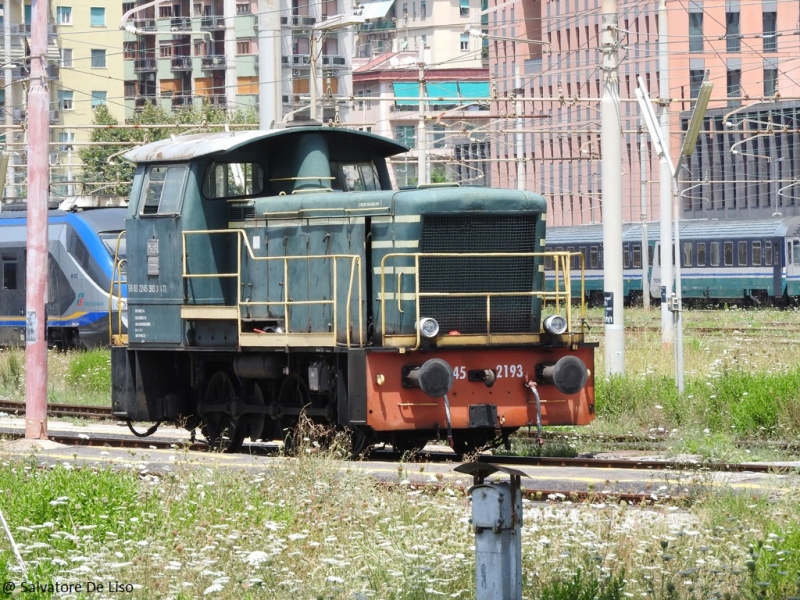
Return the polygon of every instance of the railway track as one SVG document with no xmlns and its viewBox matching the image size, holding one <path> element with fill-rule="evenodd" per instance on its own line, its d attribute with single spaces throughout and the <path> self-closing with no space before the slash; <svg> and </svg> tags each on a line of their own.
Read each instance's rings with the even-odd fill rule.
<svg viewBox="0 0 800 600">
<path fill-rule="evenodd" d="M 686 461 L 641 459 L 534 457 L 480 454 L 474 459 L 481 462 L 495 463 L 518 467 L 529 467 L 538 466 L 564 468 L 639 470 L 654 471 L 659 470 L 718 472 L 786 473 L 799 473 L 800 468 L 766 463 L 693 462 Z M 67 433 L 48 433 L 51 441 L 73 446 L 104 447 L 138 449 L 185 450 L 215 453 L 205 442 L 172 440 L 161 438 L 135 438 L 125 435 L 94 435 Z M 450 451 L 422 451 L 416 458 L 416 463 L 437 463 L 460 462 Z M 278 454 L 280 450 L 278 444 L 245 444 L 238 453 L 265 456 Z M 371 450 L 366 461 L 397 462 L 403 460 L 403 455 L 385 448 Z M 11 434 L 10 437 L 21 438 L 22 434 Z"/>
<path fill-rule="evenodd" d="M 48 416 L 58 418 L 84 418 L 94 420 L 110 420 L 114 418 L 110 407 L 48 403 Z M 25 403 L 18 402 L 14 401 L 0 400 L 0 412 L 6 413 L 17 416 L 23 416 L 25 413 Z"/>
</svg>

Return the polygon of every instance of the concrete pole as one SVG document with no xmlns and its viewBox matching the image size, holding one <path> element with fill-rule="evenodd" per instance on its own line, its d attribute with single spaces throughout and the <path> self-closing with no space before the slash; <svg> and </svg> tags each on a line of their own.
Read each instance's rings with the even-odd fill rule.
<svg viewBox="0 0 800 600">
<path fill-rule="evenodd" d="M 672 198 L 673 174 L 667 161 L 661 161 L 660 174 L 660 229 L 661 297 L 661 317 L 662 345 L 667 346 L 674 343 L 673 326 L 673 318 L 669 310 L 668 301 L 672 291 L 673 279 L 671 210 Z M 668 106 L 669 82 L 668 70 L 669 64 L 668 34 L 666 0 L 659 0 L 658 14 L 659 18 L 659 37 L 658 48 L 660 77 L 659 82 L 659 94 L 662 106 L 661 119 L 661 129 L 666 151 L 669 155 L 670 133 L 670 119 Z"/>
<path fill-rule="evenodd" d="M 309 45 L 310 59 L 310 80 L 309 84 L 310 98 L 310 109 L 309 116 L 310 120 L 315 121 L 318 119 L 317 104 L 317 51 L 318 40 L 316 36 L 316 32 L 312 29 Z"/>
<path fill-rule="evenodd" d="M 281 86 L 281 71 L 280 58 L 281 54 L 280 39 L 280 6 L 278 0 L 259 0 L 258 8 L 259 82 L 259 127 L 263 130 L 271 129 L 274 123 L 280 122 L 282 117 Z"/>
<path fill-rule="evenodd" d="M 46 313 L 48 258 L 48 222 L 49 146 L 49 92 L 47 80 L 47 52 L 48 0 L 32 0 L 31 44 L 30 49 L 31 69 L 28 99 L 28 191 L 27 216 L 26 303 L 26 439 L 47 439 L 47 358 Z"/>
<path fill-rule="evenodd" d="M 524 108 L 522 97 L 522 82 L 520 68 L 519 64 L 515 62 L 514 68 L 515 72 L 515 88 L 516 102 L 515 106 L 516 110 L 516 140 L 515 138 L 516 149 L 517 189 L 521 190 L 525 190 L 526 178 L 524 156 L 524 152 L 523 121 L 522 116 Z"/>
<path fill-rule="evenodd" d="M 430 182 L 428 171 L 427 156 L 427 147 L 425 117 L 425 99 L 426 95 L 425 86 L 425 66 L 424 62 L 420 61 L 419 66 L 419 91 L 420 97 L 418 110 L 419 115 L 417 141 L 418 159 L 418 176 L 417 185 L 423 185 Z"/>
<path fill-rule="evenodd" d="M 4 69 L 3 85 L 6 92 L 6 106 L 4 120 L 4 126 L 6 150 L 9 148 L 8 144 L 13 141 L 13 129 L 12 110 L 8 107 L 15 105 L 14 98 L 14 91 L 12 87 L 13 79 L 13 64 L 10 59 L 11 55 L 11 0 L 4 0 L 3 5 L 4 16 L 3 23 L 3 33 L 4 37 L 3 44 L 4 56 L 6 57 Z M 16 187 L 12 185 L 9 189 L 9 194 L 3 194 L 7 179 L 4 179 L 0 188 L 0 201 L 4 198 L 8 198 L 17 196 Z M 14 161 L 9 154 L 9 164 L 13 167 L 7 172 L 10 174 L 8 178 L 13 184 L 15 170 L 13 166 Z"/>
<path fill-rule="evenodd" d="M 235 0 L 224 0 L 223 7 L 223 19 L 225 24 L 224 37 L 225 83 L 225 88 L 224 93 L 226 100 L 226 110 L 230 115 L 236 105 L 237 88 L 236 61 L 236 31 L 235 27 L 236 17 L 236 4 Z"/>
<path fill-rule="evenodd" d="M 650 297 L 648 272 L 649 268 L 648 228 L 647 219 L 647 201 L 648 195 L 647 188 L 646 165 L 649 154 L 645 152 L 646 148 L 647 136 L 646 128 L 643 128 L 640 137 L 640 178 L 641 182 L 640 195 L 641 226 L 642 262 L 642 296 L 643 308 L 649 311 L 650 307 Z"/>
<path fill-rule="evenodd" d="M 605 356 L 606 375 L 624 375 L 624 328 L 623 295 L 621 186 L 621 141 L 622 133 L 620 116 L 618 64 L 618 17 L 616 0 L 602 0 L 602 17 L 601 48 L 603 55 L 603 89 L 601 105 L 602 193 L 602 210 L 604 253 Z"/>
</svg>

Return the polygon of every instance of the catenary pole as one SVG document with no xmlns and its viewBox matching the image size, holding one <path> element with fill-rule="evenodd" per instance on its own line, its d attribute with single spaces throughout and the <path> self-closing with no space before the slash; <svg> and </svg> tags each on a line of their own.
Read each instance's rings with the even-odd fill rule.
<svg viewBox="0 0 800 600">
<path fill-rule="evenodd" d="M 649 311 L 650 307 L 650 300 L 649 279 L 648 275 L 649 267 L 649 253 L 648 234 L 647 211 L 648 183 L 646 175 L 647 160 L 650 152 L 646 152 L 647 133 L 645 128 L 643 128 L 640 137 L 640 174 L 641 186 L 640 190 L 641 194 L 640 201 L 641 235 L 642 252 L 641 257 L 642 279 L 642 296 L 643 308 Z"/>
<path fill-rule="evenodd" d="M 259 51 L 258 62 L 260 75 L 259 80 L 259 126 L 261 130 L 271 129 L 275 123 L 281 122 L 282 110 L 280 93 L 281 73 L 279 62 L 281 54 L 280 49 L 280 9 L 278 0 L 259 0 L 258 4 L 259 16 L 259 24 L 258 37 Z"/>
<path fill-rule="evenodd" d="M 673 317 L 669 310 L 669 299 L 672 291 L 673 275 L 672 226 L 671 227 L 673 174 L 669 164 L 661 160 L 660 175 L 660 225 L 661 321 L 662 345 L 667 346 L 674 344 Z M 659 0 L 658 15 L 659 28 L 658 49 L 660 78 L 659 79 L 659 94 L 662 106 L 661 119 L 661 132 L 667 154 L 669 154 L 670 126 L 669 105 L 669 78 L 668 74 L 669 60 L 668 35 L 666 0 Z"/>
<path fill-rule="evenodd" d="M 49 124 L 49 95 L 47 79 L 47 38 L 48 0 L 32 0 L 32 12 L 30 52 L 31 66 L 30 86 L 28 96 L 28 190 L 27 213 L 26 298 L 26 439 L 47 439 L 47 358 L 46 311 L 48 260 L 48 183 L 49 173 L 48 146 Z"/>
<path fill-rule="evenodd" d="M 616 0 L 602 0 L 602 21 L 601 48 L 603 55 L 603 90 L 601 106 L 602 192 L 602 210 L 604 253 L 603 261 L 604 277 L 605 367 L 606 375 L 624 375 L 624 333 L 622 247 L 621 172 L 621 128 L 619 94 L 618 53 L 618 9 Z"/>
</svg>

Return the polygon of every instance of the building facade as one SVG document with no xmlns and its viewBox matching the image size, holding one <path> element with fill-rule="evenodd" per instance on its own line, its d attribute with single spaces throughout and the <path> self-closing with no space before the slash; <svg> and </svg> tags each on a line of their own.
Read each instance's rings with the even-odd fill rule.
<svg viewBox="0 0 800 600">
<path fill-rule="evenodd" d="M 706 73 L 715 86 L 695 152 L 679 175 L 683 217 L 726 218 L 797 214 L 792 198 L 800 196 L 794 184 L 800 177 L 797 108 L 800 91 L 800 38 L 794 29 L 800 15 L 798 3 L 786 0 L 763 0 L 748 4 L 733 0 L 666 1 L 667 34 L 660 34 L 658 1 L 619 2 L 617 37 L 623 221 L 641 220 L 643 196 L 648 219 L 659 219 L 659 161 L 644 129 L 635 95 L 639 76 L 653 99 L 668 99 L 671 156 L 676 160 L 699 87 Z M 603 89 L 601 30 L 603 26 L 601 2 L 594 0 L 491 0 L 488 16 L 490 74 L 497 86 L 499 95 L 515 98 L 519 116 L 511 127 L 501 122 L 502 106 L 494 104 L 498 125 L 491 134 L 495 184 L 513 188 L 521 178 L 527 188 L 543 192 L 548 199 L 550 224 L 565 225 L 602 221 L 601 130 L 599 103 Z M 660 90 L 659 51 L 667 51 L 667 89 Z"/>
</svg>

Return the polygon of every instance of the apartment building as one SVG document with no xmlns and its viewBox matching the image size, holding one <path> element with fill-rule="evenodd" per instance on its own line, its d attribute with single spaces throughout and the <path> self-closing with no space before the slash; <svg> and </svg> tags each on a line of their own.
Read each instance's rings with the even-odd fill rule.
<svg viewBox="0 0 800 600">
<path fill-rule="evenodd" d="M 704 73 L 715 86 L 695 153 L 680 174 L 682 215 L 686 217 L 721 218 L 800 214 L 800 171 L 798 106 L 800 99 L 800 38 L 796 31 L 800 6 L 788 0 L 761 0 L 750 4 L 732 0 L 666 1 L 668 35 L 659 35 L 658 1 L 618 2 L 619 105 L 622 143 L 621 169 L 623 221 L 640 220 L 640 202 L 644 194 L 648 219 L 659 219 L 659 162 L 643 129 L 635 91 L 640 76 L 653 99 L 669 98 L 671 155 L 676 159 Z M 522 100 L 519 127 L 500 123 L 491 134 L 495 185 L 516 188 L 519 168 L 526 187 L 544 193 L 548 199 L 550 224 L 564 225 L 602 221 L 602 196 L 599 98 L 602 94 L 601 3 L 596 0 L 491 0 L 488 16 L 490 76 L 496 79 L 499 95 L 511 94 Z M 668 90 L 660 90 L 659 43 L 668 42 Z"/>
</svg>

